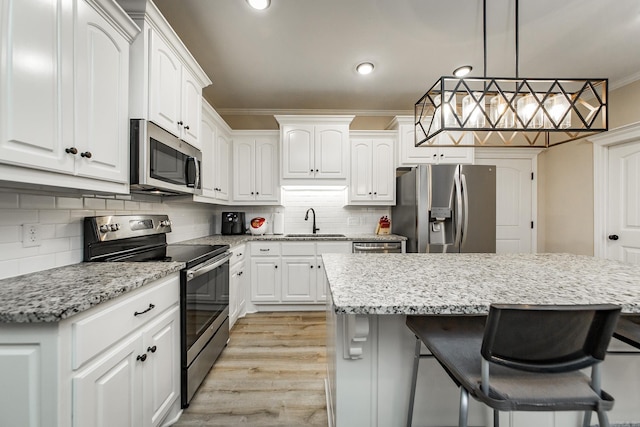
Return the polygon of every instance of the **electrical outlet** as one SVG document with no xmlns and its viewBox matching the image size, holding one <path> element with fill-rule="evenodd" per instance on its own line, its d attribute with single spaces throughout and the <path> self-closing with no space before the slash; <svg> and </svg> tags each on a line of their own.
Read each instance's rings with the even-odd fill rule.
<svg viewBox="0 0 640 427">
<path fill-rule="evenodd" d="M 41 242 L 40 241 L 40 230 L 38 224 L 23 224 L 22 228 L 23 242 L 23 247 L 31 247 L 40 246 Z"/>
</svg>

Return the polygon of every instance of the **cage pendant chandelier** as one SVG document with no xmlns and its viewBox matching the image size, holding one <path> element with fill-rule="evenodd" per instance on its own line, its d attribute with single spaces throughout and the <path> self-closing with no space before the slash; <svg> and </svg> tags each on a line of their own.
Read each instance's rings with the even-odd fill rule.
<svg viewBox="0 0 640 427">
<path fill-rule="evenodd" d="M 463 77 L 443 76 L 436 81 L 415 105 L 415 146 L 429 146 L 433 145 L 451 147 L 462 146 L 546 148 L 608 130 L 607 100 L 608 96 L 608 78 L 519 78 L 519 0 L 515 0 L 515 77 L 487 77 L 486 0 L 483 2 L 484 77 Z"/>
</svg>

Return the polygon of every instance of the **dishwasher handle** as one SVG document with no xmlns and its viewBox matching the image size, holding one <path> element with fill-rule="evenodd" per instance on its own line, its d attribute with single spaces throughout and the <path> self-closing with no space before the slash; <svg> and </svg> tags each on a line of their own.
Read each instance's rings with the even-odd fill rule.
<svg viewBox="0 0 640 427">
<path fill-rule="evenodd" d="M 402 249 L 401 243 L 397 242 L 390 243 L 385 243 L 379 244 L 373 243 L 353 243 L 353 253 L 363 252 L 382 253 L 401 253 Z"/>
</svg>

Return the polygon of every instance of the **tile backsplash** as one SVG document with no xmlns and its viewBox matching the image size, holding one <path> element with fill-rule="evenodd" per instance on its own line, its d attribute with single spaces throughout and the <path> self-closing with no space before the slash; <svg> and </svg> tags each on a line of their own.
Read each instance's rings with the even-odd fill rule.
<svg viewBox="0 0 640 427">
<path fill-rule="evenodd" d="M 169 243 L 208 235 L 213 233 L 213 212 L 214 206 L 176 201 L 164 202 L 150 198 L 135 201 L 131 196 L 118 197 L 68 196 L 6 192 L 0 192 L 0 279 L 81 262 L 83 258 L 83 218 L 87 216 L 146 213 L 167 214 L 172 221 L 172 232 L 167 237 Z M 37 224 L 40 246 L 27 247 L 23 245 L 23 224 Z"/>
<path fill-rule="evenodd" d="M 303 187 L 291 187 L 282 190 L 282 206 L 224 206 L 195 203 L 181 199 L 164 199 L 141 196 L 86 196 L 62 195 L 16 190 L 0 189 L 0 279 L 82 262 L 83 256 L 83 217 L 90 216 L 135 214 L 140 213 L 168 214 L 172 222 L 172 232 L 166 237 L 169 243 L 220 233 L 221 211 L 245 211 L 247 223 L 252 217 L 261 216 L 270 220 L 273 212 L 283 212 L 285 221 L 284 233 L 311 233 L 313 219 L 304 220 L 307 209 L 314 208 L 320 233 L 374 233 L 379 217 L 389 214 L 389 207 L 346 206 L 346 188 L 340 187 L 313 188 Z M 39 245 L 30 247 L 23 244 L 23 224 L 37 224 Z M 271 233 L 271 224 L 266 232 Z"/>
</svg>

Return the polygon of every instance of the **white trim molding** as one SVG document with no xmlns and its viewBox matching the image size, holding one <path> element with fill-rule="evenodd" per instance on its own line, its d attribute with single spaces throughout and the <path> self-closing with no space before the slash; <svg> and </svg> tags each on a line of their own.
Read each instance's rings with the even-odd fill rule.
<svg viewBox="0 0 640 427">
<path fill-rule="evenodd" d="M 605 240 L 607 224 L 608 174 L 608 166 L 609 154 L 608 149 L 613 146 L 631 142 L 640 142 L 640 122 L 635 122 L 606 132 L 586 138 L 593 143 L 594 191 L 594 256 L 601 258 L 606 258 L 606 249 Z"/>
</svg>

